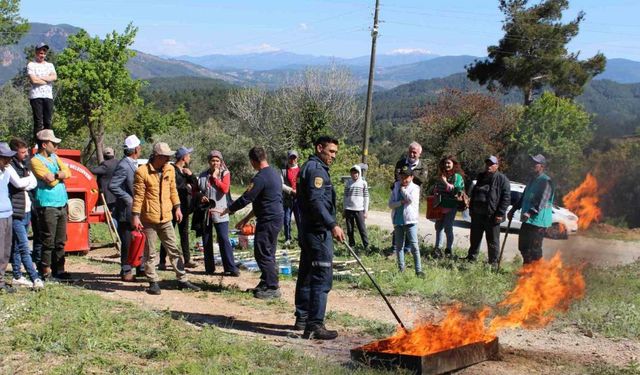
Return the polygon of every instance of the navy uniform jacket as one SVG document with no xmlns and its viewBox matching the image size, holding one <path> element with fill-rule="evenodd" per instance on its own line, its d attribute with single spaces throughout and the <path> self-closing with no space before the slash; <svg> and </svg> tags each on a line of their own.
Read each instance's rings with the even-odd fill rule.
<svg viewBox="0 0 640 375">
<path fill-rule="evenodd" d="M 301 219 L 303 230 L 307 232 L 315 232 L 330 231 L 337 225 L 336 218 L 336 193 L 331 181 L 329 173 L 329 168 L 321 159 L 314 155 L 303 165 L 298 178 L 298 201 L 301 213 Z"/>
<path fill-rule="evenodd" d="M 251 183 L 243 195 L 230 205 L 229 210 L 232 214 L 252 202 L 253 204 L 253 211 L 258 222 L 264 222 L 272 220 L 282 220 L 283 215 L 282 196 L 282 180 L 279 171 L 271 167 L 261 168 L 252 179 Z"/>
</svg>

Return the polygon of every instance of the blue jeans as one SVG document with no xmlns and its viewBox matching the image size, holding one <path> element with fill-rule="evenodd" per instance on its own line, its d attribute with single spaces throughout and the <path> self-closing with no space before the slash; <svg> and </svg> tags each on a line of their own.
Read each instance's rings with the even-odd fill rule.
<svg viewBox="0 0 640 375">
<path fill-rule="evenodd" d="M 400 271 L 403 272 L 405 268 L 404 252 L 403 247 L 409 247 L 413 255 L 416 272 L 422 272 L 420 253 L 418 242 L 418 228 L 417 224 L 407 224 L 405 225 L 398 225 L 394 226 L 394 246 L 398 264 Z"/>
<path fill-rule="evenodd" d="M 446 253 L 451 253 L 454 237 L 453 230 L 453 226 L 455 218 L 457 212 L 456 208 L 451 208 L 449 212 L 445 213 L 442 219 L 436 221 L 435 224 L 436 237 L 435 238 L 435 248 L 439 249 L 441 243 L 443 230 L 446 235 Z"/>
<path fill-rule="evenodd" d="M 292 241 L 291 234 L 291 215 L 293 214 L 295 218 L 296 226 L 299 222 L 299 209 L 296 201 L 294 200 L 290 207 L 286 206 L 288 205 L 283 206 L 284 212 L 284 229 L 285 241 Z"/>
<path fill-rule="evenodd" d="M 227 221 L 217 223 L 213 223 L 213 220 L 209 220 L 209 223 L 204 228 L 202 236 L 204 251 L 204 256 L 205 272 L 211 274 L 215 272 L 215 260 L 213 250 L 213 236 L 212 232 L 215 228 L 217 242 L 219 247 L 223 268 L 225 272 L 237 272 L 239 271 L 235 263 L 233 251 L 229 239 L 229 222 Z"/>
<path fill-rule="evenodd" d="M 39 276 L 33 263 L 31 256 L 31 250 L 29 247 L 28 230 L 31 220 L 31 213 L 28 211 L 22 219 L 14 219 L 12 225 L 13 232 L 12 249 L 12 267 L 14 279 L 20 279 L 22 276 L 21 267 L 23 264 L 31 280 L 33 281 L 39 278 Z"/>
</svg>

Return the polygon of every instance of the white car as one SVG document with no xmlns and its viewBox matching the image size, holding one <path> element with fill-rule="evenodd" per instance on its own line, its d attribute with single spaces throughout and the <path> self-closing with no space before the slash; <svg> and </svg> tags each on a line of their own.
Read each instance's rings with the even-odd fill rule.
<svg viewBox="0 0 640 375">
<path fill-rule="evenodd" d="M 578 229 L 578 216 L 565 208 L 553 205 L 552 210 L 552 227 L 548 229 L 547 235 L 553 238 L 566 238 L 566 235 L 576 233 Z M 516 182 L 510 181 L 511 191 L 511 202 L 513 203 L 518 201 L 521 197 L 525 189 L 526 185 Z M 512 229 L 520 229 L 522 224 L 520 220 L 521 213 L 519 209 L 514 214 L 511 226 Z M 468 210 L 465 210 L 462 214 L 463 220 L 469 223 L 472 221 Z M 501 228 L 507 228 L 508 224 L 508 220 L 506 220 L 501 223 Z M 475 179 L 472 183 L 471 188 L 475 185 L 476 181 Z M 507 212 L 511 211 L 512 205 L 510 205 Z"/>
</svg>

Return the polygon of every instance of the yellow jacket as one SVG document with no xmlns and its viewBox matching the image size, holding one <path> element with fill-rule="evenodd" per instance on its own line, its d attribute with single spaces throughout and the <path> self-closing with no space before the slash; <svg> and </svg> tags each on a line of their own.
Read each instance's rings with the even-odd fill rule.
<svg viewBox="0 0 640 375">
<path fill-rule="evenodd" d="M 132 208 L 133 215 L 139 215 L 142 223 L 160 224 L 172 220 L 173 216 L 172 210 L 180 204 L 179 198 L 176 187 L 175 172 L 174 167 L 168 163 L 163 166 L 162 173 L 162 179 L 156 169 L 149 163 L 137 168 L 134 179 L 134 194 Z"/>
</svg>

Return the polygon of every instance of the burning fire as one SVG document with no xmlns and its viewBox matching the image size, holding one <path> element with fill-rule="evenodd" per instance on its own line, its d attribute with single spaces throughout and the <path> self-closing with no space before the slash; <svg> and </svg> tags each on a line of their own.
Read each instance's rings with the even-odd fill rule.
<svg viewBox="0 0 640 375">
<path fill-rule="evenodd" d="M 563 203 L 565 207 L 574 212 L 579 218 L 578 225 L 579 229 L 586 229 L 592 224 L 590 223 L 599 221 L 601 215 L 601 211 L 598 205 L 600 193 L 597 179 L 589 172 L 581 185 L 563 197 Z"/>
<path fill-rule="evenodd" d="M 516 286 L 498 306 L 508 309 L 504 314 L 497 314 L 488 324 L 484 324 L 491 313 L 489 306 L 472 313 L 463 313 L 461 304 L 456 304 L 448 309 L 444 318 L 437 324 L 423 323 L 409 332 L 399 329 L 392 337 L 366 345 L 362 350 L 422 356 L 477 342 L 488 342 L 494 339 L 498 331 L 505 328 L 535 328 L 544 326 L 552 320 L 554 312 L 565 312 L 573 300 L 580 298 L 584 295 L 585 283 L 579 268 L 564 267 L 558 253 L 550 260 L 540 260 L 522 267 L 518 273 L 519 277 Z"/>
</svg>

